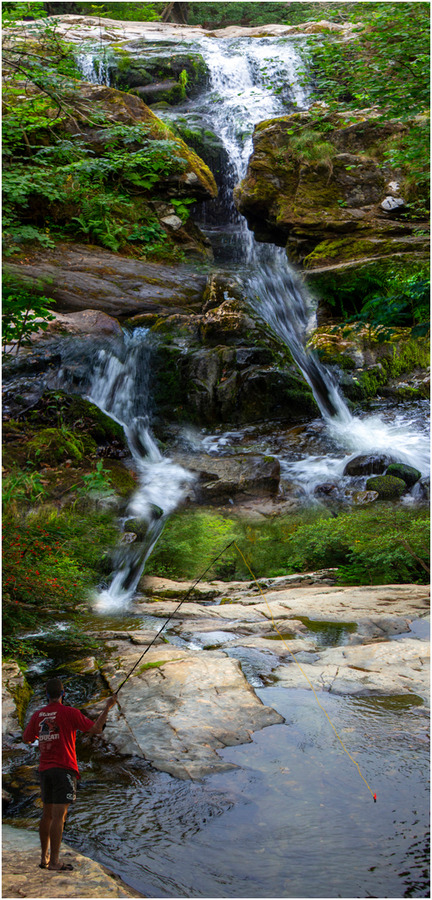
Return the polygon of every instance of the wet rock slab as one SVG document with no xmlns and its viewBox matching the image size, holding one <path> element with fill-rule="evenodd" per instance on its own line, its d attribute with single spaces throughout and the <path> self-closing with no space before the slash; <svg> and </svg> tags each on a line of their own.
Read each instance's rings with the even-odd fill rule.
<svg viewBox="0 0 432 900">
<path fill-rule="evenodd" d="M 393 695 L 411 694 L 422 697 L 427 703 L 429 695 L 430 648 L 428 642 L 406 638 L 402 641 L 389 641 L 364 645 L 333 648 L 322 652 L 319 658 L 310 664 L 302 661 L 302 673 L 296 665 L 280 666 L 274 673 L 280 683 L 285 687 L 300 687 L 310 689 L 305 679 L 304 673 L 316 689 L 341 694 L 367 694 L 375 692 Z"/>
<path fill-rule="evenodd" d="M 273 710 L 263 705 L 245 679 L 238 662 L 217 651 L 202 653 L 165 646 L 150 650 L 119 693 L 119 704 L 113 711 L 104 734 L 106 739 L 121 755 L 137 755 L 145 758 L 156 768 L 182 779 L 198 779 L 207 774 L 232 768 L 217 752 L 225 747 L 250 741 L 252 733 L 266 726 L 283 722 L 283 718 Z M 120 655 L 102 670 L 112 691 L 116 691 L 125 676 L 139 659 L 140 653 L 133 649 L 129 650 L 122 642 Z"/>
<path fill-rule="evenodd" d="M 63 313 L 89 310 L 103 312 L 111 316 L 124 316 L 147 312 L 161 312 L 174 309 L 180 311 L 200 306 L 207 278 L 184 265 L 176 267 L 123 257 L 102 248 L 75 243 L 58 243 L 54 251 L 37 250 L 18 263 L 10 262 L 7 266 L 8 271 L 29 284 L 50 281 L 50 295 L 56 302 L 57 311 Z"/>
</svg>

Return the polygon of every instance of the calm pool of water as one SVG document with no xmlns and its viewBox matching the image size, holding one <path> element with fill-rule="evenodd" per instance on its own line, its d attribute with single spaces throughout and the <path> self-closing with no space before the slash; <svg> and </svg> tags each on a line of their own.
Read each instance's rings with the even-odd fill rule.
<svg viewBox="0 0 432 900">
<path fill-rule="evenodd" d="M 352 761 L 346 756 L 311 692 L 274 686 L 257 691 L 263 702 L 276 708 L 287 719 L 284 725 L 272 726 L 254 735 L 252 743 L 225 750 L 222 755 L 239 768 L 207 778 L 201 783 L 181 782 L 142 764 L 124 761 L 116 768 L 100 759 L 86 762 L 82 768 L 82 785 L 76 805 L 69 817 L 64 839 L 103 862 L 148 897 L 269 898 L 429 897 L 427 828 L 429 819 L 427 719 L 423 708 L 396 700 L 350 699 L 323 694 L 319 698 L 376 796 L 376 804 Z"/>
</svg>

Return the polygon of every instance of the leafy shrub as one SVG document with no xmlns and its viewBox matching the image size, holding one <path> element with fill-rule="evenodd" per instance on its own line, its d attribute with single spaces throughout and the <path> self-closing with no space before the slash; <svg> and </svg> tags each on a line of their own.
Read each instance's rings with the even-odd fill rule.
<svg viewBox="0 0 432 900">
<path fill-rule="evenodd" d="M 172 255 L 172 244 L 163 230 L 140 232 L 134 229 L 149 227 L 148 210 L 141 199 L 187 166 L 187 161 L 182 158 L 178 143 L 167 127 L 147 124 L 114 125 L 102 104 L 94 104 L 90 111 L 79 96 L 73 49 L 59 37 L 52 20 L 47 25 L 35 27 L 34 37 L 10 42 L 4 48 L 4 71 L 7 75 L 4 94 L 3 136 L 2 152 L 4 161 L 3 202 L 4 249 L 7 255 L 17 252 L 27 242 L 36 242 L 46 247 L 53 247 L 53 236 L 62 237 L 77 233 L 90 242 L 99 244 L 114 252 L 131 244 L 143 242 L 145 254 Z M 97 128 L 95 141 L 89 147 L 78 126 Z M 23 92 L 23 78 L 30 87 Z M 185 200 L 180 215 L 187 209 Z"/>
<path fill-rule="evenodd" d="M 380 508 L 347 511 L 334 518 L 313 509 L 307 514 L 278 518 L 266 523 L 256 523 L 209 513 L 185 511 L 174 516 L 168 524 L 147 566 L 147 571 L 151 574 L 183 579 L 195 579 L 202 573 L 223 548 L 233 540 L 237 542 L 255 576 L 261 578 L 327 568 L 338 568 L 338 581 L 343 584 L 370 584 L 426 581 L 429 550 L 429 524 L 427 512 L 403 508 L 387 507 L 380 504 Z M 250 579 L 250 572 L 232 545 L 205 577 Z"/>
<path fill-rule="evenodd" d="M 2 347 L 5 354 L 18 353 L 21 346 L 25 346 L 31 344 L 31 336 L 40 330 L 45 331 L 49 322 L 55 318 L 48 308 L 54 301 L 44 296 L 39 296 L 9 276 L 4 275 L 2 289 Z"/>
<path fill-rule="evenodd" d="M 106 513 L 88 511 L 76 513 L 72 510 L 59 512 L 53 507 L 43 506 L 34 512 L 6 512 L 3 518 L 2 580 L 3 590 L 3 654 L 16 653 L 19 649 L 22 630 L 34 627 L 52 618 L 53 609 L 72 618 L 86 601 L 89 590 L 97 584 L 104 570 L 106 556 L 117 541 L 118 531 L 112 517 Z M 26 657 L 33 653 L 33 645 L 30 641 L 22 644 L 20 655 Z"/>
</svg>

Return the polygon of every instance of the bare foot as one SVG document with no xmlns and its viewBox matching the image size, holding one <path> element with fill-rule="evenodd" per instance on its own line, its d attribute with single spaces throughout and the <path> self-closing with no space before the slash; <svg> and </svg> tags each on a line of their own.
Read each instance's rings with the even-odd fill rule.
<svg viewBox="0 0 432 900">
<path fill-rule="evenodd" d="M 63 863 L 59 862 L 60 863 L 54 864 L 50 863 L 47 868 L 51 871 L 71 871 L 73 870 L 73 866 L 71 864 L 67 863 Z"/>
</svg>

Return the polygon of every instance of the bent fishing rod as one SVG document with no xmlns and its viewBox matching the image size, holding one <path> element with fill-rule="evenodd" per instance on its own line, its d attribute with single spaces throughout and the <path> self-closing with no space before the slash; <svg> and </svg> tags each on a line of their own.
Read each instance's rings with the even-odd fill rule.
<svg viewBox="0 0 432 900">
<path fill-rule="evenodd" d="M 185 595 L 175 608 L 170 614 L 152 640 L 148 645 L 137 661 L 116 690 L 115 692 L 116 696 L 133 673 L 145 655 L 153 645 L 164 629 L 175 615 L 182 605 L 190 596 L 194 589 L 205 576 L 217 561 L 235 542 L 233 539 L 211 562 L 198 578 L 193 583 L 188 590 Z"/>
</svg>

